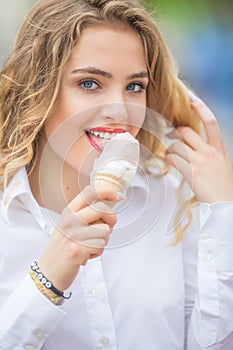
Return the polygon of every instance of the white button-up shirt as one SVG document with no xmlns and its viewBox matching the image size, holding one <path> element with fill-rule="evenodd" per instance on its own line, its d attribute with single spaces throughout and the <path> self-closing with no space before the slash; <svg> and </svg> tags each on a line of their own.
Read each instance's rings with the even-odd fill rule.
<svg viewBox="0 0 233 350">
<path fill-rule="evenodd" d="M 0 192 L 1 207 L 0 214 L 0 350 L 42 349 L 47 350 L 92 350 L 96 349 L 127 350 L 177 350 L 190 349 L 233 350 L 233 203 L 201 204 L 200 226 L 194 219 L 180 242 L 176 245 L 172 245 L 174 216 L 177 209 L 176 194 L 176 183 L 171 174 L 161 178 L 145 177 L 139 173 L 128 195 L 129 200 L 116 207 L 118 222 L 113 232 L 108 246 L 101 257 L 89 260 L 86 266 L 81 268 L 79 274 L 69 290 L 73 296 L 61 306 L 56 306 L 45 297 L 36 287 L 28 274 L 30 264 L 39 258 L 49 239 L 59 215 L 39 206 L 32 195 L 28 181 L 26 171 L 21 168 L 4 191 Z"/>
</svg>

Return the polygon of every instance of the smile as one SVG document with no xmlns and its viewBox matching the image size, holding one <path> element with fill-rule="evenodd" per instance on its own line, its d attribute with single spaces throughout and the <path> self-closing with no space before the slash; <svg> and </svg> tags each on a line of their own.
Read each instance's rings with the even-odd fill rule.
<svg viewBox="0 0 233 350">
<path fill-rule="evenodd" d="M 100 128 L 95 128 L 87 130 L 85 130 L 88 140 L 90 143 L 98 152 L 102 152 L 103 148 L 103 145 L 104 141 L 110 140 L 112 138 L 117 135 L 125 132 L 125 130 L 120 128 L 110 128 L 98 127 Z"/>
</svg>

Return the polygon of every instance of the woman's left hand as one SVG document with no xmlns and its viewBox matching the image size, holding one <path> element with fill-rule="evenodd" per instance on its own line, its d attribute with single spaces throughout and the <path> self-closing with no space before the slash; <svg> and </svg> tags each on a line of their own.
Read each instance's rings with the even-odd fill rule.
<svg viewBox="0 0 233 350">
<path fill-rule="evenodd" d="M 166 163 L 175 167 L 181 172 L 185 179 L 190 185 L 198 200 L 202 202 L 213 203 L 223 201 L 233 201 L 233 165 L 226 151 L 216 118 L 202 100 L 196 97 L 191 103 L 192 107 L 200 117 L 204 125 L 207 139 L 206 141 L 193 130 L 189 127 L 178 127 L 177 130 L 180 140 L 169 147 L 168 153 L 165 158 Z"/>
</svg>

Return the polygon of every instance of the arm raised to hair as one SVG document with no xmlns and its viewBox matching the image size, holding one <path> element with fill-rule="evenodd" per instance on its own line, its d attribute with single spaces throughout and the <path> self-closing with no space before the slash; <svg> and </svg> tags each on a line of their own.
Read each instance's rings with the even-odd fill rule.
<svg viewBox="0 0 233 350">
<path fill-rule="evenodd" d="M 199 116 L 204 126 L 206 134 L 206 141 L 189 127 L 177 127 L 180 139 L 171 146 L 166 158 L 167 164 L 174 166 L 182 173 L 185 179 L 190 185 L 200 203 L 200 227 L 198 241 L 197 262 L 197 275 L 195 283 L 189 278 L 193 267 L 188 253 L 192 250 L 184 245 L 184 266 L 186 282 L 186 342 L 185 349 L 190 350 L 208 349 L 213 350 L 233 350 L 233 319 L 232 315 L 233 305 L 233 168 L 231 160 L 226 151 L 216 118 L 203 101 L 195 97 L 191 102 L 192 107 Z"/>
</svg>

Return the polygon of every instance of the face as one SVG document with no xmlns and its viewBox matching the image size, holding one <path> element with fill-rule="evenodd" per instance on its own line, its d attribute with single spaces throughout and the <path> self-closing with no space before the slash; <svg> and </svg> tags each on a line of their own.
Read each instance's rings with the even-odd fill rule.
<svg viewBox="0 0 233 350">
<path fill-rule="evenodd" d="M 148 84 L 148 77 L 146 61 L 143 45 L 137 33 L 129 28 L 103 25 L 90 27 L 83 31 L 64 69 L 60 93 L 53 113 L 47 120 L 45 124 L 45 133 L 53 148 L 60 157 L 76 170 L 80 170 L 81 165 L 90 152 L 101 152 L 103 143 L 118 133 L 128 131 L 136 138 L 145 116 L 146 92 Z"/>
</svg>

